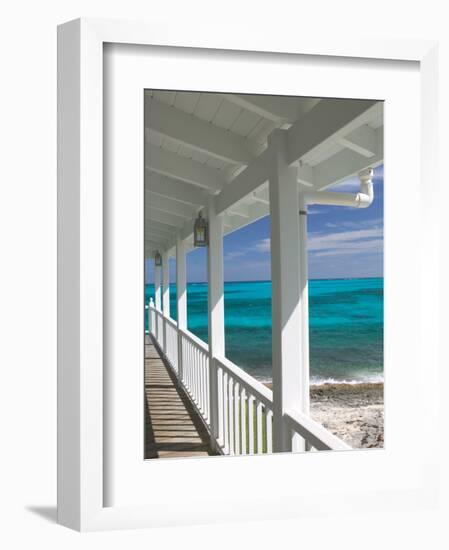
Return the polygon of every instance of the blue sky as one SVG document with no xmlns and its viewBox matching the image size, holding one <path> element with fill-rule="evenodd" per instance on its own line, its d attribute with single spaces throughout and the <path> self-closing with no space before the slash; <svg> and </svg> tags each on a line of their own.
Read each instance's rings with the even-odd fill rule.
<svg viewBox="0 0 449 550">
<path fill-rule="evenodd" d="M 374 202 L 369 208 L 361 209 L 347 207 L 313 206 L 308 208 L 309 279 L 330 278 L 379 277 L 383 276 L 383 165 L 374 171 Z M 269 216 L 224 237 L 224 271 L 225 281 L 261 280 L 270 280 L 270 235 Z M 201 282 L 207 280 L 206 249 L 195 249 L 187 254 L 187 278 L 189 282 Z M 359 188 L 359 178 L 353 178 L 333 187 L 332 191 L 357 192 Z M 152 261 L 147 263 L 147 282 L 153 282 L 153 268 Z M 170 261 L 170 280 L 175 282 L 175 261 Z"/>
</svg>

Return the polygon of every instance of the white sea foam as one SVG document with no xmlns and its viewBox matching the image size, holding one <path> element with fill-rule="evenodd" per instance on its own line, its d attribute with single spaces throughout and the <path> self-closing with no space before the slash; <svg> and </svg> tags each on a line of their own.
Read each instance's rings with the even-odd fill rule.
<svg viewBox="0 0 449 550">
<path fill-rule="evenodd" d="M 316 378 L 312 377 L 310 381 L 311 386 L 312 385 L 339 384 L 346 384 L 353 385 L 371 383 L 383 383 L 384 379 L 382 375 L 374 375 L 370 376 L 367 376 L 360 379 L 335 379 L 331 377 L 327 378 Z"/>
<path fill-rule="evenodd" d="M 360 379 L 336 379 L 331 377 L 327 378 L 317 377 L 312 377 L 310 380 L 310 385 L 316 386 L 328 384 L 347 384 L 352 385 L 372 383 L 383 383 L 384 379 L 382 375 L 368 375 Z M 272 377 L 262 377 L 256 376 L 257 380 L 264 384 L 272 384 Z"/>
</svg>

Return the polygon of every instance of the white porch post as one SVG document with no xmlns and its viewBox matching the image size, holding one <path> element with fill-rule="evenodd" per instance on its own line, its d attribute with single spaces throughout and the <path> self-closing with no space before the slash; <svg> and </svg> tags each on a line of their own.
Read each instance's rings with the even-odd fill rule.
<svg viewBox="0 0 449 550">
<path fill-rule="evenodd" d="M 170 293 L 169 284 L 169 256 L 167 251 L 162 254 L 162 276 L 163 280 L 162 291 L 162 309 L 164 316 L 168 317 L 170 314 L 170 296 L 169 291 Z"/>
<path fill-rule="evenodd" d="M 187 304 L 186 281 L 186 255 L 184 242 L 178 234 L 176 245 L 176 282 L 177 304 L 178 346 L 178 375 L 181 381 L 183 378 L 183 368 L 182 345 L 182 337 L 181 330 L 186 330 L 187 326 Z"/>
<path fill-rule="evenodd" d="M 154 275 L 155 297 L 155 306 L 157 311 L 161 311 L 161 266 L 156 266 L 155 264 L 154 271 Z M 159 327 L 158 318 L 155 314 L 155 336 L 157 341 L 159 341 Z"/>
<path fill-rule="evenodd" d="M 159 266 L 155 266 L 154 270 L 154 274 L 155 296 L 155 305 L 156 309 L 160 311 L 161 309 L 161 267 Z"/>
<path fill-rule="evenodd" d="M 214 357 L 219 356 L 224 356 L 225 350 L 224 315 L 224 296 L 223 261 L 223 222 L 222 215 L 216 214 L 214 198 L 212 196 L 209 201 L 208 212 L 209 235 L 208 256 L 208 330 L 209 352 L 209 385 L 210 407 L 210 423 L 212 435 L 216 442 L 220 438 L 219 421 L 218 382 L 218 374 Z"/>
<path fill-rule="evenodd" d="M 297 185 L 297 169 L 289 166 L 286 157 L 286 131 L 276 129 L 269 137 L 268 145 L 271 151 L 271 159 L 269 173 L 269 189 L 271 224 L 271 264 L 272 286 L 272 360 L 273 390 L 273 452 L 292 451 L 292 437 L 290 431 L 283 421 L 283 414 L 288 408 L 304 409 L 304 395 L 310 389 L 303 386 L 305 382 L 303 347 L 301 328 L 302 323 L 301 298 L 304 293 L 304 286 L 301 279 L 300 261 L 303 254 L 301 249 L 299 212 L 300 208 Z M 293 446 L 295 450 L 305 449 L 303 442 L 295 442 Z"/>
<path fill-rule="evenodd" d="M 167 350 L 167 337 L 166 333 L 167 331 L 165 318 L 169 316 L 170 311 L 169 292 L 169 256 L 167 251 L 162 252 L 162 304 L 163 320 L 162 324 L 163 330 L 163 340 L 162 338 L 163 351 L 166 352 Z"/>
<path fill-rule="evenodd" d="M 301 320 L 300 342 L 301 346 L 301 359 L 299 365 L 301 382 L 300 383 L 300 395 L 299 406 L 301 411 L 309 416 L 310 412 L 310 376 L 309 353 L 309 312 L 308 289 L 308 263 L 307 240 L 307 204 L 305 200 L 304 193 L 300 192 L 299 197 L 299 271 L 300 293 L 300 300 L 299 304 Z M 309 444 L 304 444 L 304 440 L 297 435 L 294 435 L 292 451 L 310 450 Z"/>
</svg>

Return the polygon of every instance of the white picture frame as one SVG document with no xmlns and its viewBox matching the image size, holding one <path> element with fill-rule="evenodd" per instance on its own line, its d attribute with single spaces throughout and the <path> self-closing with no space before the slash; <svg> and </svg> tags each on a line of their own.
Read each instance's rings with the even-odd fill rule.
<svg viewBox="0 0 449 550">
<path fill-rule="evenodd" d="M 330 489 L 317 479 L 306 491 L 286 476 L 279 478 L 279 487 L 273 486 L 276 471 L 290 471 L 301 461 L 321 460 L 330 467 L 327 456 L 283 455 L 234 459 L 189 460 L 189 477 L 203 475 L 209 484 L 218 467 L 223 469 L 222 475 L 233 477 L 237 488 L 253 469 L 272 480 L 264 495 L 238 490 L 232 495 L 206 493 L 206 486 L 196 486 L 195 503 L 203 502 L 201 509 L 192 505 L 179 512 L 171 508 L 160 484 L 152 484 L 152 497 L 158 506 L 149 504 L 130 493 L 117 505 L 103 505 L 111 499 L 105 482 L 111 474 L 105 470 L 105 454 L 110 448 L 103 445 L 105 425 L 104 347 L 103 316 L 104 278 L 103 123 L 103 64 L 105 44 L 118 44 L 160 46 L 175 63 L 177 48 L 204 48 L 203 53 L 223 49 L 229 63 L 241 52 L 257 52 L 275 66 L 279 55 L 329 56 L 329 64 L 335 58 L 367 60 L 384 60 L 416 62 L 420 97 L 420 171 L 413 186 L 414 198 L 401 197 L 407 207 L 416 207 L 418 196 L 427 197 L 420 212 L 420 226 L 409 227 L 409 234 L 419 245 L 420 277 L 437 271 L 438 220 L 436 216 L 436 187 L 437 115 L 435 98 L 438 63 L 435 43 L 419 41 L 360 40 L 349 43 L 342 39 L 326 38 L 312 41 L 308 38 L 241 36 L 226 38 L 213 34 L 193 39 L 181 25 L 162 30 L 155 24 L 83 19 L 63 24 L 58 30 L 58 187 L 58 484 L 58 522 L 78 530 L 127 528 L 328 514 L 338 506 L 340 513 L 364 506 L 369 509 L 401 506 L 413 510 L 436 503 L 439 477 L 432 475 L 439 460 L 436 446 L 429 444 L 414 453 L 410 468 L 396 485 L 387 474 L 394 462 L 390 462 L 388 447 L 369 460 L 371 468 L 374 460 L 385 475 L 385 485 L 343 489 L 341 482 Z M 413 395 L 420 383 L 420 417 L 419 440 L 436 441 L 438 406 L 431 389 L 438 376 L 438 330 L 432 324 L 423 322 L 412 330 L 421 348 L 426 350 L 426 373 L 423 369 L 424 355 L 416 359 L 416 378 L 408 390 Z M 422 288 L 415 289 L 421 319 L 436 319 L 438 315 L 438 289 L 436 285 L 424 297 Z M 158 479 L 171 469 L 181 472 L 187 461 L 179 460 L 159 465 Z M 362 455 L 357 453 L 345 459 L 349 472 Z M 386 293 L 386 299 L 399 308 L 406 304 Z M 399 346 L 408 340 L 406 334 L 390 346 Z M 402 406 L 389 403 L 387 394 L 386 408 Z M 403 258 L 410 254 L 410 249 L 405 247 Z M 401 176 L 398 166 L 391 173 Z M 396 248 L 400 247 L 399 241 L 392 239 Z M 413 406 L 410 398 L 404 407 Z M 338 466 L 344 468 L 340 455 Z"/>
</svg>

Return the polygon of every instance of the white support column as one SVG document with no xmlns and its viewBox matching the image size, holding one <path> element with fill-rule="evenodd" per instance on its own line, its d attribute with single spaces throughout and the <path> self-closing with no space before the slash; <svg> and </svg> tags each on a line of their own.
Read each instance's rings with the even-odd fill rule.
<svg viewBox="0 0 449 550">
<path fill-rule="evenodd" d="M 176 245 L 176 282 L 177 304 L 178 345 L 178 375 L 181 381 L 183 378 L 183 368 L 182 345 L 182 339 L 181 330 L 186 330 L 187 326 L 187 303 L 186 280 L 186 255 L 184 242 L 178 234 Z"/>
<path fill-rule="evenodd" d="M 169 275 L 169 256 L 167 252 L 162 253 L 162 276 L 163 280 L 162 291 L 162 309 L 164 316 L 169 317 L 170 313 L 170 298 Z"/>
<path fill-rule="evenodd" d="M 167 351 L 166 330 L 166 323 L 165 318 L 169 317 L 170 313 L 169 278 L 169 256 L 167 251 L 162 252 L 162 301 L 163 323 L 163 351 L 166 352 Z"/>
<path fill-rule="evenodd" d="M 157 311 L 161 311 L 161 266 L 156 266 L 155 264 L 154 269 L 154 275 L 155 297 L 155 306 Z M 159 324 L 157 315 L 155 315 L 155 333 L 156 341 L 160 342 L 159 341 Z"/>
<path fill-rule="evenodd" d="M 290 431 L 283 421 L 283 415 L 286 410 L 293 407 L 303 411 L 303 397 L 308 388 L 304 388 L 302 328 L 300 302 L 303 291 L 301 283 L 300 260 L 302 255 L 300 251 L 299 203 L 296 168 L 289 167 L 286 154 L 286 131 L 276 129 L 269 137 L 269 145 L 271 156 L 269 175 L 269 187 L 271 226 L 271 265 L 272 287 L 272 361 L 273 391 L 273 452 L 292 451 L 292 439 Z M 295 441 L 294 446 L 296 451 L 301 445 Z"/>
<path fill-rule="evenodd" d="M 155 297 L 155 306 L 157 310 L 161 311 L 161 267 L 155 265 L 154 270 L 154 275 Z"/>
<path fill-rule="evenodd" d="M 145 314 L 148 325 L 148 330 L 145 330 L 145 334 L 149 334 L 150 332 L 150 312 L 149 305 L 147 304 L 145 304 Z M 146 337 L 145 338 L 146 340 Z"/>
<path fill-rule="evenodd" d="M 301 379 L 300 386 L 300 410 L 305 414 L 310 415 L 310 376 L 309 353 L 309 313 L 308 290 L 308 262 L 307 239 L 307 205 L 303 191 L 299 195 L 299 255 L 300 300 L 299 304 L 301 320 L 301 331 L 300 335 L 301 349 L 300 374 Z M 294 451 L 310 450 L 310 445 L 304 445 L 304 440 L 296 434 L 292 443 Z"/>
<path fill-rule="evenodd" d="M 222 215 L 216 213 L 214 197 L 210 197 L 208 211 L 209 236 L 208 255 L 208 330 L 209 352 L 209 384 L 210 406 L 210 420 L 211 432 L 214 439 L 213 443 L 220 438 L 219 427 L 220 421 L 219 416 L 218 389 L 218 375 L 214 356 L 224 356 L 225 350 L 224 315 L 224 290 L 223 267 L 223 222 Z"/>
</svg>

